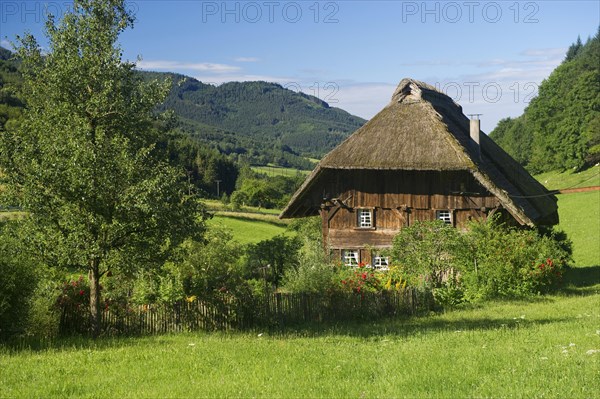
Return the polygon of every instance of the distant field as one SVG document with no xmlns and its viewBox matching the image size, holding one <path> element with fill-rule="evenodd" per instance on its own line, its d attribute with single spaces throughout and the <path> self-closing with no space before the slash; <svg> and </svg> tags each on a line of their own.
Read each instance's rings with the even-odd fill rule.
<svg viewBox="0 0 600 399">
<path fill-rule="evenodd" d="M 543 184 L 549 189 L 553 190 L 570 188 L 594 186 L 600 186 L 600 166 L 595 166 L 579 173 L 575 173 L 571 171 L 562 172 L 554 171 L 541 174 L 534 176 L 537 180 Z"/>
<path fill-rule="evenodd" d="M 202 201 L 210 211 L 219 212 L 240 212 L 245 213 L 258 214 L 279 215 L 282 211 L 279 209 L 270 209 L 262 208 L 247 206 L 242 207 L 239 209 L 234 211 L 230 205 L 224 205 L 221 201 L 215 200 L 203 200 Z"/>
<path fill-rule="evenodd" d="M 277 235 L 286 233 L 286 227 L 284 223 L 279 222 L 275 217 L 267 218 L 268 215 L 259 215 L 261 218 L 252 218 L 253 214 L 242 214 L 238 213 L 231 216 L 227 216 L 219 212 L 207 224 L 220 226 L 228 228 L 232 231 L 234 240 L 243 244 L 252 243 L 256 243 L 263 240 L 269 239 Z"/>
<path fill-rule="evenodd" d="M 307 175 L 311 172 L 307 170 L 302 170 L 291 168 L 286 168 L 275 166 L 251 166 L 252 170 L 256 172 L 265 174 L 268 176 L 285 176 L 292 177 L 298 174 Z"/>
<path fill-rule="evenodd" d="M 574 244 L 574 257 L 575 263 L 578 267 L 589 266 L 600 266 L 600 191 L 587 192 L 564 194 L 558 194 L 559 217 L 560 221 L 559 228 L 565 231 Z"/>
<path fill-rule="evenodd" d="M 11 211 L 0 211 L 0 222 L 8 220 L 12 220 L 17 219 L 24 218 L 26 214 L 25 212 Z"/>
</svg>

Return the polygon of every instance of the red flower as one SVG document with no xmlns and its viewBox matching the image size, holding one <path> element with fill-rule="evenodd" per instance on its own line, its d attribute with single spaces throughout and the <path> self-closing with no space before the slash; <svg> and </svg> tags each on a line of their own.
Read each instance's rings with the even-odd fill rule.
<svg viewBox="0 0 600 399">
<path fill-rule="evenodd" d="M 79 293 L 80 296 L 83 296 L 85 292 L 83 291 L 85 290 L 80 290 Z"/>
<path fill-rule="evenodd" d="M 362 278 L 364 281 L 367 277 L 367 274 L 365 273 L 362 274 Z"/>
</svg>

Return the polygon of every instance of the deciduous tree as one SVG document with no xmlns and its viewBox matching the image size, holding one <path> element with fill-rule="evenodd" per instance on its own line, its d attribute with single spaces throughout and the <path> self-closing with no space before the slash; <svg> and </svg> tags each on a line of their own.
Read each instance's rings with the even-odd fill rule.
<svg viewBox="0 0 600 399">
<path fill-rule="evenodd" d="M 170 86 L 168 82 L 143 82 L 132 63 L 122 61 L 122 51 L 117 42 L 119 35 L 133 25 L 133 17 L 127 10 L 123 0 L 75 0 L 72 10 L 59 21 L 50 16 L 46 24 L 47 50 L 43 51 L 33 35 L 20 36 L 18 54 L 22 61 L 24 82 L 22 96 L 27 106 L 23 122 L 17 130 L 2 133 L 0 139 L 0 166 L 4 172 L 5 194 L 10 194 L 12 201 L 29 214 L 24 223 L 31 247 L 49 263 L 77 268 L 88 273 L 91 289 L 90 302 L 91 328 L 96 335 L 99 331 L 100 279 L 107 274 L 163 261 L 173 247 L 186 237 L 200 235 L 203 230 L 202 208 L 194 199 L 187 196 L 188 190 L 183 172 L 170 165 L 156 143 L 160 141 L 161 123 L 154 114 L 155 106 L 164 99 Z"/>
</svg>

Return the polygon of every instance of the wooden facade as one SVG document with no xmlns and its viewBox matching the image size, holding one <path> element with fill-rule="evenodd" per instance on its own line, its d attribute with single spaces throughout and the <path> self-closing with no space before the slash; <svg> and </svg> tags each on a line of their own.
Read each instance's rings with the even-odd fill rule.
<svg viewBox="0 0 600 399">
<path fill-rule="evenodd" d="M 328 249 L 332 250 L 335 258 L 341 259 L 343 250 L 360 250 L 360 262 L 371 263 L 371 250 L 390 248 L 394 236 L 404 227 L 412 225 L 417 221 L 437 220 L 437 211 L 448 211 L 451 216 L 450 224 L 461 229 L 469 220 L 485 218 L 489 214 L 502 209 L 499 200 L 474 179 L 468 171 L 414 171 L 338 170 L 324 185 L 325 196 L 322 203 L 320 214 L 322 221 L 323 242 Z M 359 227 L 358 212 L 362 209 L 370 210 L 372 216 L 371 227 Z"/>
</svg>

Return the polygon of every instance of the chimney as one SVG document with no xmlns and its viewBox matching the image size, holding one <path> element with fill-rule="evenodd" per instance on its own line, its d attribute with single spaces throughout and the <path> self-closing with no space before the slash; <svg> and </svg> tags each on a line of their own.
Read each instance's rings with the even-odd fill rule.
<svg viewBox="0 0 600 399">
<path fill-rule="evenodd" d="M 483 114 L 470 114 L 470 136 L 473 142 L 477 152 L 479 160 L 483 159 L 481 156 L 480 137 L 480 116 Z"/>
</svg>

